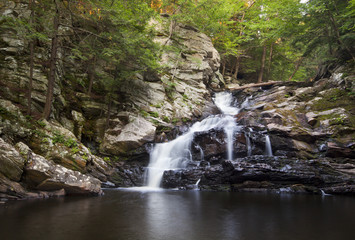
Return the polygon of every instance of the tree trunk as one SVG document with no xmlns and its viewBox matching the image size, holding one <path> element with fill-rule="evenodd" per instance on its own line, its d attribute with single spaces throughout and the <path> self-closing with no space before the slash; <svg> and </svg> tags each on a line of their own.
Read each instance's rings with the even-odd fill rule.
<svg viewBox="0 0 355 240">
<path fill-rule="evenodd" d="M 226 64 L 226 60 L 224 56 L 223 58 L 222 63 L 222 75 L 224 78 L 225 74 Z"/>
<path fill-rule="evenodd" d="M 263 49 L 262 60 L 261 62 L 261 66 L 258 79 L 257 82 L 257 83 L 261 83 L 263 80 L 263 75 L 265 66 L 266 52 L 267 49 L 266 44 Z"/>
<path fill-rule="evenodd" d="M 111 103 L 112 105 L 111 95 L 109 95 L 108 104 L 108 108 L 106 120 L 105 127 L 105 131 L 107 130 L 109 126 L 109 122 L 111 113 Z"/>
<path fill-rule="evenodd" d="M 271 43 L 270 48 L 269 58 L 268 61 L 267 76 L 267 80 L 271 80 L 268 78 L 270 77 L 271 67 L 273 52 L 273 43 Z"/>
<path fill-rule="evenodd" d="M 27 108 L 27 115 L 31 115 L 32 98 L 32 94 L 33 76 L 34 58 L 34 39 L 31 39 L 30 44 L 30 61 L 29 65 L 30 69 L 29 74 L 29 80 L 27 98 L 28 105 Z M 30 16 L 30 20 L 29 23 L 32 28 L 34 20 L 34 19 L 33 0 L 30 0 L 29 3 L 29 7 L 31 12 Z"/>
<path fill-rule="evenodd" d="M 333 55 L 333 51 L 331 37 L 330 28 L 329 30 L 327 26 L 325 29 L 326 29 L 326 33 L 328 42 L 328 47 L 329 55 L 331 56 Z"/>
<path fill-rule="evenodd" d="M 332 25 L 337 37 L 337 39 L 340 45 L 344 47 L 346 51 L 347 51 L 354 61 L 355 61 L 355 57 L 352 52 L 347 46 L 341 39 L 340 33 L 338 28 L 336 24 L 336 22 L 331 12 L 328 9 L 328 14 L 332 23 Z"/>
<path fill-rule="evenodd" d="M 56 5 L 56 13 L 53 20 L 53 34 L 51 47 L 51 51 L 50 62 L 49 61 L 50 67 L 48 81 L 48 85 L 47 90 L 45 107 L 44 108 L 43 117 L 44 119 L 48 119 L 50 115 L 51 111 L 51 107 L 53 99 L 54 87 L 55 81 L 56 63 L 58 44 L 58 38 L 59 18 L 59 9 L 56 0 L 54 0 L 54 1 Z"/>
<path fill-rule="evenodd" d="M 238 71 L 239 73 L 240 61 L 240 57 L 239 55 L 236 59 L 235 70 L 233 77 L 236 79 L 237 79 Z"/>
<path fill-rule="evenodd" d="M 303 57 L 302 57 L 297 61 L 295 69 L 291 76 L 290 75 L 289 80 L 290 82 L 298 70 L 301 65 L 302 61 L 303 61 Z"/>
<path fill-rule="evenodd" d="M 88 94 L 89 96 L 91 95 L 93 83 L 95 75 L 95 67 L 96 59 L 94 56 L 93 58 L 90 65 L 88 70 L 89 80 Z"/>
</svg>

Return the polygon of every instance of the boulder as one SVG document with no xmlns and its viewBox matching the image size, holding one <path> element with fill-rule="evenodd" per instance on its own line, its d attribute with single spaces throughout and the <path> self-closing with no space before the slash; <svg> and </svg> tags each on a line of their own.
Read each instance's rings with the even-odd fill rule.
<svg viewBox="0 0 355 240">
<path fill-rule="evenodd" d="M 25 160 L 17 150 L 11 145 L 7 143 L 1 138 L 0 139 L 0 173 L 4 175 L 7 178 L 13 181 L 17 181 L 17 182 L 21 180 L 21 175 L 22 175 L 25 162 Z"/>
<path fill-rule="evenodd" d="M 54 191 L 64 189 L 67 194 L 89 194 L 98 195 L 102 194 L 101 186 L 101 182 L 97 179 L 91 176 L 75 171 L 71 170 L 47 160 L 43 157 L 32 152 L 26 144 L 19 142 L 16 147 L 28 157 L 27 162 L 25 167 L 24 180 L 32 189 L 47 191 Z"/>
<path fill-rule="evenodd" d="M 240 158 L 233 161 L 224 161 L 220 164 L 212 166 L 203 166 L 178 170 L 174 170 L 165 171 L 163 177 L 163 186 L 169 188 L 181 188 L 186 189 L 190 185 L 195 183 L 200 178 L 199 189 L 226 191 L 267 191 L 282 192 L 313 193 L 321 194 L 321 190 L 325 189 L 329 192 L 336 194 L 355 194 L 354 187 L 355 181 L 352 173 L 350 172 L 355 170 L 354 163 L 345 162 L 328 159 L 316 159 L 305 161 L 289 158 L 261 156 L 251 156 L 253 157 Z M 340 171 L 346 168 L 348 171 Z"/>
<path fill-rule="evenodd" d="M 327 149 L 326 156 L 331 157 L 336 157 L 334 158 L 340 157 L 355 158 L 355 144 L 354 142 L 350 142 L 346 144 L 339 143 L 335 142 L 327 142 Z"/>
<path fill-rule="evenodd" d="M 156 128 L 152 123 L 140 116 L 135 117 L 130 115 L 130 122 L 122 128 L 119 134 L 110 134 L 110 130 L 106 131 L 103 143 L 100 147 L 100 150 L 104 153 L 115 155 L 120 154 L 127 154 L 131 151 L 138 148 L 144 144 L 153 141 L 154 139 Z"/>
</svg>

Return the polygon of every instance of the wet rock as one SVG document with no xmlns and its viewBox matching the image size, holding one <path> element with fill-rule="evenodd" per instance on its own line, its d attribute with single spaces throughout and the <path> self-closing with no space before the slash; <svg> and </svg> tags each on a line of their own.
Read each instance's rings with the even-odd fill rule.
<svg viewBox="0 0 355 240">
<path fill-rule="evenodd" d="M 1 173 L 0 174 L 0 199 L 6 199 L 13 200 L 26 198 L 28 196 L 28 192 L 20 183 L 12 181 L 5 176 Z"/>
<path fill-rule="evenodd" d="M 64 167 L 47 160 L 43 157 L 34 153 L 23 143 L 19 143 L 17 146 L 28 157 L 27 162 L 25 167 L 24 180 L 32 189 L 47 191 L 54 191 L 64 189 L 67 194 L 92 194 L 97 195 L 102 194 L 101 186 L 101 182 L 97 179 L 88 175 L 83 174 L 77 171 L 70 170 Z"/>
<path fill-rule="evenodd" d="M 155 133 L 156 127 L 150 122 L 139 116 L 134 118 L 133 116 L 129 118 L 131 122 L 124 126 L 119 134 L 113 134 L 107 131 L 105 135 L 104 140 L 100 148 L 102 152 L 112 154 L 112 155 L 119 154 L 128 154 L 132 150 L 136 149 L 141 146 L 145 143 L 153 141 Z"/>
<path fill-rule="evenodd" d="M 354 162 L 351 163 L 327 159 L 300 160 L 281 157 L 251 156 L 253 157 L 241 158 L 231 161 L 224 161 L 220 164 L 212 166 L 208 166 L 182 170 L 168 171 L 164 172 L 164 187 L 169 187 L 186 189 L 196 180 L 201 179 L 199 186 L 201 190 L 209 190 L 256 191 L 269 191 L 282 192 L 305 193 L 313 193 L 320 194 L 323 188 L 333 192 L 341 192 L 354 194 L 353 188 L 355 180 L 351 171 L 355 170 Z M 345 169 L 347 171 L 340 171 Z"/>
<path fill-rule="evenodd" d="M 122 162 L 116 164 L 115 172 L 108 177 L 109 181 L 113 183 L 117 187 L 126 187 L 143 186 L 144 184 L 145 178 L 146 176 L 144 167 L 142 165 L 135 163 L 122 163 Z"/>
<path fill-rule="evenodd" d="M 342 195 L 346 194 L 351 195 L 355 195 L 355 186 L 354 184 L 350 185 L 346 184 L 339 184 L 341 185 L 337 185 L 330 187 L 326 187 L 322 189 L 325 194 L 342 194 Z"/>
<path fill-rule="evenodd" d="M 76 136 L 79 139 L 77 140 L 81 140 L 81 138 L 84 122 L 85 124 L 85 119 L 81 113 L 73 110 L 72 109 L 71 114 L 72 115 L 74 122 L 74 127 L 73 131 Z"/>
<path fill-rule="evenodd" d="M 345 145 L 340 143 L 332 142 L 328 142 L 327 145 L 327 149 L 326 156 L 329 157 L 342 157 L 355 158 L 355 145 L 353 142 Z"/>
<path fill-rule="evenodd" d="M 288 126 L 284 126 L 272 123 L 270 124 L 268 124 L 267 127 L 270 132 L 286 133 L 291 132 L 292 128 L 293 127 Z"/>
<path fill-rule="evenodd" d="M 20 181 L 23 170 L 25 164 L 25 160 L 21 154 L 11 145 L 7 143 L 1 138 L 0 139 L 0 173 L 5 177 L 13 181 Z"/>
</svg>

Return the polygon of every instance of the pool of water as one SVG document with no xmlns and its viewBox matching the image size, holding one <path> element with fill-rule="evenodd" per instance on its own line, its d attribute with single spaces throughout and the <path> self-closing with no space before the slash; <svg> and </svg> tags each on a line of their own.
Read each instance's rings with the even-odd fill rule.
<svg viewBox="0 0 355 240">
<path fill-rule="evenodd" d="M 171 191 L 147 192 L 116 190 L 106 190 L 104 196 L 98 197 L 75 197 L 51 199 L 10 202 L 0 205 L 0 239 L 5 240 L 21 239 L 42 240 L 60 239 L 87 240 L 113 239 L 120 240 L 133 240 L 137 239 L 148 240 L 229 240 L 250 239 L 265 240 L 320 239 L 324 240 L 331 239 L 338 240 L 355 239 L 355 198 L 350 197 L 277 194 L 226 193 L 190 191 Z"/>
</svg>

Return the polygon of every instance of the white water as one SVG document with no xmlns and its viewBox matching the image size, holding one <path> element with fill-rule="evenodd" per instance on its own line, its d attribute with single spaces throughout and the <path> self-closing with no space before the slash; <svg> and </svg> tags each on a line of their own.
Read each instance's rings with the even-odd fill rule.
<svg viewBox="0 0 355 240">
<path fill-rule="evenodd" d="M 171 170 L 186 167 L 189 162 L 193 160 L 190 149 L 191 143 L 194 137 L 194 134 L 198 132 L 206 132 L 212 129 L 217 129 L 215 130 L 223 129 L 227 136 L 226 140 L 227 144 L 228 159 L 233 159 L 233 135 L 236 128 L 235 119 L 231 116 L 239 113 L 239 109 L 233 106 L 233 99 L 232 94 L 223 92 L 216 94 L 214 101 L 217 107 L 221 110 L 224 115 L 211 116 L 203 120 L 192 125 L 186 133 L 169 142 L 156 144 L 150 155 L 150 162 L 147 169 L 148 173 L 147 186 L 150 188 L 159 188 L 165 170 Z"/>
<path fill-rule="evenodd" d="M 228 160 L 232 160 L 233 158 L 233 145 L 234 141 L 233 136 L 237 126 L 233 117 L 233 115 L 235 115 L 239 113 L 240 109 L 233 106 L 233 97 L 231 93 L 226 92 L 222 92 L 216 94 L 214 101 L 217 107 L 225 114 L 226 124 L 223 129 L 226 134 L 227 138 L 226 137 L 227 147 L 227 156 Z M 249 99 L 245 100 L 248 101 Z"/>
<path fill-rule="evenodd" d="M 249 137 L 248 134 L 245 134 L 247 149 L 247 156 L 251 156 L 252 150 L 251 142 Z"/>
<path fill-rule="evenodd" d="M 194 189 L 198 189 L 198 186 L 201 180 L 202 179 L 198 179 L 194 186 Z"/>
<path fill-rule="evenodd" d="M 265 135 L 265 155 L 269 156 L 273 156 L 271 144 L 270 139 L 268 135 Z"/>
</svg>

